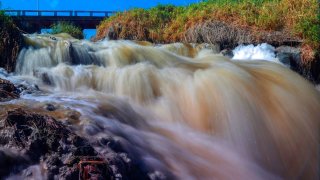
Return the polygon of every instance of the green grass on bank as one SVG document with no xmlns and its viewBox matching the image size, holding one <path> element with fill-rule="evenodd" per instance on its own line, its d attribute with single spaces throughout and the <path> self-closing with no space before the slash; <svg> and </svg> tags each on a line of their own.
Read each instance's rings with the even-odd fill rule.
<svg viewBox="0 0 320 180">
<path fill-rule="evenodd" d="M 320 37 L 319 31 L 320 27 L 319 15 L 319 4 L 317 0 L 206 0 L 206 1 L 189 5 L 184 7 L 178 7 L 170 5 L 161 5 L 147 10 L 143 9 L 133 9 L 127 12 L 119 13 L 112 17 L 103 21 L 98 27 L 97 39 L 104 37 L 107 32 L 109 27 L 114 27 L 121 26 L 121 30 L 119 38 L 125 38 L 133 34 L 137 40 L 147 36 L 155 42 L 172 42 L 181 40 L 187 30 L 202 22 L 213 20 L 219 20 L 240 28 L 248 28 L 253 31 L 280 31 L 289 32 L 291 35 L 302 38 L 306 44 L 312 47 L 319 47 Z"/>
<path fill-rule="evenodd" d="M 82 29 L 76 26 L 71 23 L 67 22 L 58 22 L 60 23 L 53 24 L 51 27 L 52 31 L 50 33 L 52 34 L 67 33 L 73 37 L 79 39 L 83 39 L 84 37 L 84 35 Z"/>
</svg>

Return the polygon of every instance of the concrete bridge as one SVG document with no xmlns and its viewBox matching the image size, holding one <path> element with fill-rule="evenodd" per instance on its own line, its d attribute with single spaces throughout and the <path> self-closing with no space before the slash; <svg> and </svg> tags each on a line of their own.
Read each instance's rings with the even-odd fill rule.
<svg viewBox="0 0 320 180">
<path fill-rule="evenodd" d="M 117 13 L 113 11 L 68 11 L 62 10 L 64 11 L 36 10 L 6 10 L 5 13 L 10 16 L 11 16 L 13 20 L 19 28 L 28 33 L 40 32 L 42 28 L 43 29 L 48 29 L 55 23 L 64 21 L 65 22 L 70 22 L 79 27 L 83 29 L 95 29 L 98 24 L 104 19 L 109 17 L 111 15 Z"/>
</svg>

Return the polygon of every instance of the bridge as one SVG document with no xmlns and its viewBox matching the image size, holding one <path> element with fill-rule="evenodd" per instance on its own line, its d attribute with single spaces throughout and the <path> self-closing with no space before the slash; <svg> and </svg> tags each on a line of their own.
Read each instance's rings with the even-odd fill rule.
<svg viewBox="0 0 320 180">
<path fill-rule="evenodd" d="M 12 17 L 13 20 L 19 28 L 28 33 L 41 32 L 41 29 L 49 29 L 54 23 L 61 22 L 70 22 L 79 27 L 83 29 L 95 29 L 98 24 L 104 19 L 116 13 L 117 12 L 111 11 L 71 11 L 65 10 L 61 11 L 49 10 L 5 10 L 6 14 Z"/>
</svg>

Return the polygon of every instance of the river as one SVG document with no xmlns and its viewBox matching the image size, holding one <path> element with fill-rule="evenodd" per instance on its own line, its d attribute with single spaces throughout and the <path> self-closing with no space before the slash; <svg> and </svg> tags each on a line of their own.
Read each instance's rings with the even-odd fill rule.
<svg viewBox="0 0 320 180">
<path fill-rule="evenodd" d="M 98 139 L 107 135 L 117 140 L 129 155 L 139 157 L 150 171 L 160 173 L 162 178 L 193 179 L 292 179 L 303 177 L 316 180 L 319 167 L 318 157 L 319 145 L 320 96 L 315 87 L 297 74 L 284 66 L 272 56 L 264 56 L 263 51 L 259 51 L 260 55 L 245 57 L 256 59 L 269 59 L 269 61 L 257 60 L 232 60 L 219 54 L 219 48 L 213 45 L 176 43 L 163 45 L 154 45 L 146 42 L 128 41 L 121 40 L 92 42 L 73 39 L 66 35 L 25 35 L 28 46 L 20 52 L 15 72 L 5 77 L 16 84 L 23 83 L 29 86 L 36 86 L 40 91 L 25 94 L 19 99 L 7 103 L 30 107 L 48 103 L 64 109 L 71 109 L 81 114 L 78 120 L 69 122 L 76 133 L 90 140 Z M 98 153 L 104 151 L 97 148 Z M 243 55 L 236 53 L 238 58 Z"/>
</svg>

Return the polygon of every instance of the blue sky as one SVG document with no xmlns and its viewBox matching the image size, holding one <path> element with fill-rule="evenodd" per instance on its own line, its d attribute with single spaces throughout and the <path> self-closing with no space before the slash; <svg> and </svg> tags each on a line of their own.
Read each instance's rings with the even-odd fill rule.
<svg viewBox="0 0 320 180">
<path fill-rule="evenodd" d="M 201 0 L 0 0 L 1 4 L 2 4 L 2 8 L 7 9 L 18 9 L 33 10 L 37 10 L 39 1 L 39 9 L 42 10 L 102 10 L 107 11 L 105 10 L 120 11 L 127 10 L 134 7 L 148 8 L 154 6 L 158 4 L 164 4 L 185 5 L 199 1 Z"/>
<path fill-rule="evenodd" d="M 128 10 L 135 7 L 145 8 L 149 8 L 161 4 L 187 5 L 193 3 L 201 1 L 199 0 L 0 0 L 2 9 L 21 10 L 37 10 L 39 7 L 39 10 L 85 10 L 108 11 L 121 11 Z M 86 38 L 89 38 L 95 34 L 95 30 L 85 30 Z"/>
</svg>

